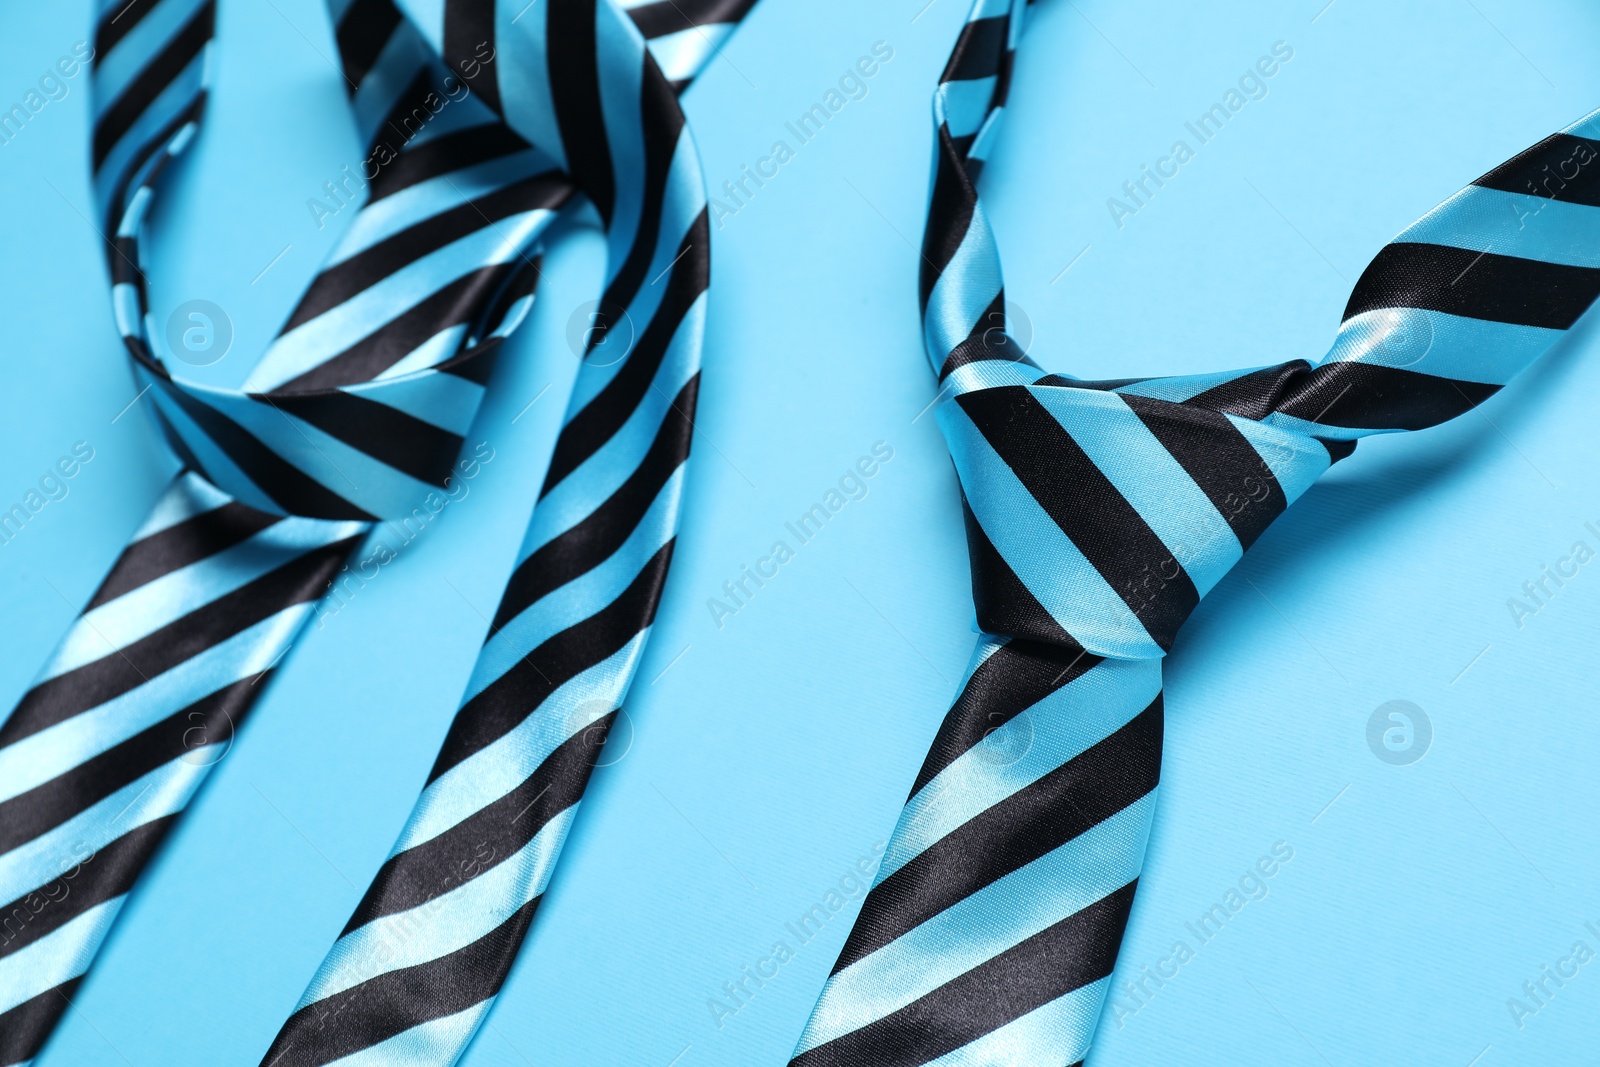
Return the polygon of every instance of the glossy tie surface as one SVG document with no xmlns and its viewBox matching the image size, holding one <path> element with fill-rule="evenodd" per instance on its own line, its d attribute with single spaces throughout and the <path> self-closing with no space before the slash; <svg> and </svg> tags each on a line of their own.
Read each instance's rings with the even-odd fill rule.
<svg viewBox="0 0 1600 1067">
<path fill-rule="evenodd" d="M 1594 114 L 1475 181 L 1385 246 L 1357 282 L 1331 350 L 1321 360 L 1205 375 L 1095 382 L 1044 372 L 1006 335 L 999 251 L 973 184 L 997 134 L 1026 3 L 978 0 L 961 34 L 933 101 L 938 140 L 921 280 L 926 349 L 945 396 L 937 411 L 963 490 L 979 641 L 966 677 L 912 789 L 873 886 L 795 1051 L 792 1067 L 1033 1067 L 1081 1062 L 1091 1046 L 1140 874 L 1159 780 L 1162 737 L 1161 660 L 1187 616 L 1274 519 L 1365 434 L 1427 428 L 1474 408 L 1555 343 L 1600 294 L 1600 122 Z"/>
<path fill-rule="evenodd" d="M 564 203 L 582 195 L 601 215 L 609 250 L 602 309 L 630 318 L 637 336 L 625 354 L 584 361 L 534 516 L 463 702 L 402 838 L 266 1059 L 270 1063 L 453 1063 L 467 1044 L 514 959 L 603 741 L 641 657 L 672 551 L 692 427 L 709 273 L 709 244 L 699 163 L 676 98 L 754 0 L 648 3 L 623 11 L 607 0 L 513 5 L 337 0 L 329 6 L 352 115 L 369 152 L 359 174 L 346 170 L 331 201 L 359 205 L 332 254 L 241 391 L 187 381 L 146 307 L 140 240 L 165 168 L 196 136 L 209 80 L 215 5 L 209 0 L 118 0 L 101 10 L 95 41 L 93 163 L 97 213 L 107 237 L 116 321 L 165 437 L 185 466 L 0 732 L 0 900 L 10 901 L 0 952 L 0 1065 L 26 1063 L 42 1048 L 141 870 L 244 718 L 272 670 L 376 519 L 403 526 L 486 455 L 462 448 L 500 342 L 526 317 L 538 278 L 537 241 Z"/>
</svg>

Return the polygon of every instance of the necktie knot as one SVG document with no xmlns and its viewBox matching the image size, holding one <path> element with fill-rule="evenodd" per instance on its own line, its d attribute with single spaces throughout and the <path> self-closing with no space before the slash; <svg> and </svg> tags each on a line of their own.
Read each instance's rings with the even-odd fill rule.
<svg viewBox="0 0 1600 1067">
<path fill-rule="evenodd" d="M 1156 379 L 1119 387 L 1141 392 L 1113 392 L 1106 383 L 1084 383 L 1048 376 L 1031 385 L 999 385 L 963 392 L 942 404 L 939 415 L 963 487 L 978 625 L 986 633 L 1085 649 L 1101 658 L 1148 659 L 1163 656 L 1189 614 L 1275 518 L 1321 474 L 1335 458 L 1327 445 L 1300 431 L 1220 409 L 1211 403 L 1171 399 L 1209 383 L 1193 378 Z M 1294 382 L 1305 363 L 1235 376 L 1276 383 Z"/>
</svg>

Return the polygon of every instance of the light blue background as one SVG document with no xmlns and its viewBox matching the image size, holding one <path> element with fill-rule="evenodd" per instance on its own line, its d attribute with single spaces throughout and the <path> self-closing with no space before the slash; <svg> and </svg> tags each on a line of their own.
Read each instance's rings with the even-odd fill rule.
<svg viewBox="0 0 1600 1067">
<path fill-rule="evenodd" d="M 932 418 L 913 291 L 928 179 L 930 93 L 964 13 L 964 0 L 763 0 L 685 100 L 712 184 L 738 176 L 877 39 L 896 56 L 746 207 L 715 231 L 715 289 L 687 516 L 666 599 L 609 766 L 598 773 L 518 966 L 466 1065 L 781 1066 L 793 1046 L 858 903 L 803 947 L 784 930 L 889 830 L 972 647 L 966 565 L 954 477 Z M 1505 601 L 1600 522 L 1594 415 L 1600 351 L 1591 322 L 1481 411 L 1427 434 L 1369 442 L 1296 505 L 1200 607 L 1170 659 L 1164 787 L 1119 982 L 1187 940 L 1197 955 L 1130 1017 L 1103 1027 L 1092 1064 L 1545 1064 L 1593 1057 L 1600 962 L 1590 963 L 1519 1030 L 1505 1003 L 1600 923 L 1600 730 L 1594 722 L 1600 562 L 1588 566 L 1519 630 Z M 1031 320 L 1041 363 L 1096 378 L 1201 370 L 1318 356 L 1328 346 L 1353 280 L 1386 239 L 1468 180 L 1600 104 L 1600 11 L 1577 0 L 1480 0 L 1178 3 L 1043 0 L 1020 58 L 1008 128 L 983 193 L 1003 246 L 1009 294 Z M 575 362 L 563 341 L 568 314 L 598 286 L 599 243 L 581 232 L 554 252 L 535 316 L 504 357 L 475 434 L 498 451 L 463 503 L 294 652 L 130 903 L 41 1066 L 255 1064 L 394 839 L 455 708 L 537 487 Z M 88 223 L 86 74 L 0 151 L 0 301 L 6 384 L 0 406 L 0 504 L 8 506 L 80 438 L 97 457 L 0 555 L 0 703 L 13 704 L 146 511 L 169 469 L 135 391 L 112 325 L 98 239 Z M 285 315 L 344 220 L 317 231 L 304 200 L 361 153 L 343 111 L 329 30 L 316 0 L 222 0 L 219 83 L 203 137 L 161 203 L 152 295 L 157 316 L 194 297 L 226 307 L 238 332 L 217 378 L 237 380 Z M 705 603 L 879 439 L 896 451 L 869 487 L 719 631 Z M 1268 87 L 1120 230 L 1104 205 L 1279 39 L 1296 52 Z M 88 2 L 11 5 L 0 20 L 0 102 L 8 106 L 91 26 Z M 1433 720 L 1432 751 L 1408 768 L 1380 763 L 1364 741 L 1368 715 L 1391 698 L 1416 701 Z M 1295 857 L 1204 947 L 1184 930 L 1279 840 Z M 706 1002 L 782 939 L 796 956 L 719 1029 Z"/>
</svg>

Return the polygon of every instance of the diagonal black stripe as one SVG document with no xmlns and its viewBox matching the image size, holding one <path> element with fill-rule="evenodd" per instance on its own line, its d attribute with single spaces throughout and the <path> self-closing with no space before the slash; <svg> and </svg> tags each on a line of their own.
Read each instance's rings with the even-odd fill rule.
<svg viewBox="0 0 1600 1067">
<path fill-rule="evenodd" d="M 391 857 L 383 864 L 340 936 L 345 936 L 377 918 L 413 909 L 449 892 L 500 864 L 522 849 L 552 819 L 581 800 L 597 754 L 615 717 L 614 711 L 581 730 L 557 747 L 523 783 L 436 837 Z"/>
<path fill-rule="evenodd" d="M 390 971 L 291 1014 L 264 1057 L 262 1067 L 322 1067 L 428 1021 L 460 1012 L 494 996 L 500 989 L 531 922 L 538 903 L 537 897 L 481 938 L 452 953 L 426 963 Z"/>
<path fill-rule="evenodd" d="M 460 436 L 369 397 L 341 391 L 262 398 L 280 409 L 427 485 L 444 486 L 463 443 Z"/>
<path fill-rule="evenodd" d="M 1371 429 L 1421 429 L 1438 424 L 1465 412 L 1495 394 L 1501 386 L 1436 377 L 1414 371 L 1346 361 L 1330 363 L 1313 368 L 1300 360 L 1247 373 L 1186 400 L 1185 406 L 1210 409 L 1259 420 L 1276 411 L 1324 425 Z M 1350 447 L 1324 441 L 1334 460 L 1349 454 Z"/>
<path fill-rule="evenodd" d="M 983 632 L 997 636 L 1018 637 L 1071 650 L 1073 656 L 1082 651 L 1077 641 L 1056 621 L 1023 583 L 993 544 L 972 512 L 963 491 L 962 498 L 970 560 L 973 595 L 979 627 Z"/>
<path fill-rule="evenodd" d="M 446 64 L 465 79 L 491 109 L 501 112 L 501 101 L 498 83 L 494 0 L 445 0 L 442 53 Z M 475 70 L 475 77 L 467 78 Z"/>
<path fill-rule="evenodd" d="M 653 39 L 695 27 L 740 21 L 754 5 L 757 0 L 658 0 L 628 8 L 626 12 L 647 40 Z"/>
<path fill-rule="evenodd" d="M 602 298 L 602 307 L 623 308 L 629 306 L 643 284 L 660 242 L 671 235 L 661 234 L 662 212 L 670 168 L 685 120 L 676 97 L 655 63 L 645 63 L 640 94 L 645 161 L 641 215 L 630 250 Z M 700 264 L 678 262 L 668 269 L 699 273 Z M 701 245 L 697 256 L 709 263 L 709 245 Z M 686 248 L 695 255 L 692 244 Z"/>
<path fill-rule="evenodd" d="M 534 209 L 557 209 L 571 193 L 571 184 L 557 171 L 525 176 L 495 191 L 422 220 L 360 252 L 321 271 L 279 333 L 286 333 L 350 300 L 377 283 L 439 249 L 511 217 Z"/>
<path fill-rule="evenodd" d="M 1326 425 L 1376 429 L 1422 429 L 1450 420 L 1493 396 L 1502 386 L 1441 378 L 1408 370 L 1345 362 L 1317 367 L 1296 389 L 1286 393 L 1277 408 L 1280 412 Z"/>
<path fill-rule="evenodd" d="M 372 516 L 286 460 L 228 417 L 169 381 L 159 381 L 158 386 L 199 427 L 256 486 L 288 513 L 327 519 L 371 520 Z"/>
<path fill-rule="evenodd" d="M 1004 306 L 1005 300 L 1003 290 L 998 292 L 974 325 L 967 338 L 958 344 L 947 356 L 939 372 L 941 382 L 950 374 L 961 367 L 973 363 L 988 360 L 1006 360 L 1032 366 L 1037 366 L 1007 333 Z"/>
<path fill-rule="evenodd" d="M 58 1020 L 70 1004 L 70 1000 L 82 980 L 81 975 L 36 996 L 0 1014 L 0 1062 L 22 1064 L 31 1060 L 43 1046 Z"/>
<path fill-rule="evenodd" d="M 1162 700 L 1159 694 L 1151 704 L 1120 729 L 1041 778 L 989 808 L 917 855 L 878 884 L 868 896 L 835 966 L 834 973 L 890 943 L 966 897 L 1057 848 L 1147 795 L 1159 782 L 1162 737 Z"/>
<path fill-rule="evenodd" d="M 337 27 L 335 33 L 336 43 L 342 62 L 347 94 L 353 97 L 401 23 L 402 16 L 392 0 L 354 0 Z"/>
<path fill-rule="evenodd" d="M 930 198 L 928 221 L 924 234 L 919 267 L 919 305 L 924 311 L 933 288 L 966 237 L 977 202 L 976 190 L 961 163 L 962 155 L 945 125 L 941 124 L 938 131 L 939 149 L 936 155 L 934 180 Z"/>
<path fill-rule="evenodd" d="M 908 796 L 914 796 L 937 775 L 998 728 L 1102 662 L 1102 658 L 1078 649 L 1013 639 L 992 653 L 973 671 L 942 722 Z"/>
<path fill-rule="evenodd" d="M 544 641 L 463 706 L 454 719 L 429 778 L 430 784 L 450 769 L 515 728 L 561 685 L 616 653 L 653 622 L 674 545 L 670 540 L 647 562 L 626 589 L 601 611 Z"/>
<path fill-rule="evenodd" d="M 1134 509 L 1051 414 L 1025 386 L 978 390 L 957 396 L 958 403 L 1039 504 L 1119 596 L 1160 647 L 1168 650 L 1178 629 L 1198 603 L 1199 595 L 1187 573 Z"/>
<path fill-rule="evenodd" d="M 666 279 L 667 291 L 620 371 L 612 378 L 596 397 L 568 422 L 559 436 L 541 493 L 541 499 L 614 436 L 631 416 L 653 384 L 655 375 L 685 316 L 709 283 L 709 217 L 703 209 L 691 226 L 679 248 L 683 258 Z M 690 254 L 691 246 L 698 246 L 701 254 Z M 684 413 L 692 419 L 692 408 Z"/>
<path fill-rule="evenodd" d="M 213 34 L 215 0 L 207 0 L 157 55 L 153 57 L 116 100 L 102 114 L 95 125 L 92 140 L 92 167 L 96 172 L 116 145 L 157 97 L 199 54 Z"/>
<path fill-rule="evenodd" d="M 1226 381 L 1190 397 L 1185 404 L 1260 421 L 1277 409 L 1285 395 L 1298 387 L 1313 368 L 1306 360 L 1294 360 L 1281 364 L 1240 372 Z"/>
<path fill-rule="evenodd" d="M 921 1067 L 1070 992 L 1111 974 L 1136 891 L 1136 880 L 1000 954 L 892 1014 L 795 1057 L 789 1067 Z"/>
<path fill-rule="evenodd" d="M 370 381 L 435 335 L 454 326 L 476 322 L 484 306 L 503 288 L 505 281 L 517 271 L 523 260 L 515 260 L 480 268 L 445 285 L 343 351 L 274 390 L 270 396 L 302 394 Z"/>
<path fill-rule="evenodd" d="M 1384 247 L 1359 278 L 1342 317 L 1344 321 L 1371 309 L 1418 308 L 1478 319 L 1560 330 L 1570 328 L 1600 293 L 1600 268 L 1578 267 L 1423 243 L 1396 242 Z"/>
<path fill-rule="evenodd" d="M 114 193 L 108 202 L 107 216 L 103 221 L 106 234 L 115 234 L 126 207 L 129 191 L 136 177 L 154 154 L 163 151 L 177 131 L 191 121 L 198 122 L 203 114 L 207 98 L 206 91 L 201 91 L 194 100 L 164 125 L 128 159 L 117 180 Z M 138 291 L 139 307 L 148 307 L 143 273 L 138 267 L 138 256 L 130 255 L 131 264 L 124 260 L 117 241 L 114 237 L 106 246 L 113 277 L 120 281 L 130 276 Z M 170 156 L 164 155 L 148 177 L 152 179 Z M 127 274 L 119 273 L 126 268 Z"/>
<path fill-rule="evenodd" d="M 1132 394 L 1117 394 L 1204 493 L 1235 534 L 1242 548 L 1246 551 L 1287 506 L 1287 499 L 1274 473 L 1249 441 L 1223 414 L 1190 404 L 1177 404 Z M 1199 550 L 1199 545 L 1190 545 L 1190 551 Z"/>
<path fill-rule="evenodd" d="M 501 123 L 487 123 L 438 136 L 404 151 L 382 166 L 369 185 L 369 204 L 433 178 L 529 149 L 529 144 Z"/>
<path fill-rule="evenodd" d="M 360 537 L 352 537 L 305 553 L 261 577 L 222 596 L 111 654 L 42 682 L 29 691 L 0 729 L 0 747 L 9 745 L 129 691 L 286 608 L 318 599 Z"/>
<path fill-rule="evenodd" d="M 1556 134 L 1538 143 L 1477 179 L 1473 184 L 1482 187 L 1594 207 L 1600 206 L 1600 142 L 1567 134 Z"/>
<path fill-rule="evenodd" d="M 102 16 L 96 27 L 93 61 L 97 67 L 103 61 L 110 50 L 137 26 L 139 22 L 158 5 L 159 0 L 114 0 L 102 11 Z"/>
<path fill-rule="evenodd" d="M 1010 16 L 1006 14 L 969 21 L 963 26 L 939 82 L 961 81 L 985 78 L 999 74 L 1006 49 Z"/>
<path fill-rule="evenodd" d="M 209 762 L 213 753 L 200 751 L 205 745 L 226 743 L 261 690 L 254 677 L 235 682 L 194 702 L 101 753 L 87 759 L 58 776 L 0 803 L 0 853 L 13 849 L 49 831 L 145 775 L 183 756 Z"/>
<path fill-rule="evenodd" d="M 600 95 L 596 21 L 596 0 L 573 0 L 569 3 L 551 4 L 546 7 L 548 43 L 547 56 L 554 108 L 569 170 L 609 228 L 615 205 L 616 186 Z"/>
<path fill-rule="evenodd" d="M 83 611 L 88 612 L 144 585 L 241 543 L 280 521 L 279 517 L 231 501 L 131 543 L 126 547 Z"/>
<path fill-rule="evenodd" d="M 94 907 L 130 891 L 143 867 L 180 815 L 174 813 L 141 825 L 96 851 L 60 857 L 55 879 L 0 908 L 0 958 L 32 945 Z"/>
<path fill-rule="evenodd" d="M 692 418 L 699 379 L 697 374 L 681 391 L 663 419 L 646 455 L 619 488 L 588 516 L 532 553 L 514 572 L 505 589 L 490 630 L 495 632 L 550 592 L 581 576 L 611 556 L 629 537 L 672 474 L 684 463 L 692 434 Z"/>
</svg>

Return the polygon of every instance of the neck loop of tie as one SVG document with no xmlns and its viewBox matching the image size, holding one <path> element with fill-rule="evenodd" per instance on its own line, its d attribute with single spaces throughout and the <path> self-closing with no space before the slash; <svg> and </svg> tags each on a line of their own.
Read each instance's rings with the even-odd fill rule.
<svg viewBox="0 0 1600 1067">
<path fill-rule="evenodd" d="M 1045 371 L 1008 335 L 999 248 L 977 193 L 977 180 L 997 139 L 1027 5 L 1019 0 L 977 0 L 946 67 L 932 105 L 939 139 L 920 284 L 927 355 L 942 387 L 937 416 L 962 483 L 978 628 L 994 638 L 1031 640 L 1120 660 L 1165 656 L 1184 620 L 1273 520 L 1363 436 L 1429 427 L 1471 410 L 1551 346 L 1600 293 L 1600 275 L 1582 244 L 1590 209 L 1552 201 L 1600 201 L 1597 112 L 1485 175 L 1403 232 L 1368 265 L 1350 296 L 1337 337 L 1324 358 L 1211 374 L 1091 382 Z M 1561 176 L 1559 190 L 1538 183 L 1554 167 Z"/>
<path fill-rule="evenodd" d="M 674 84 L 650 61 L 636 22 L 609 0 L 550 3 L 550 11 L 496 26 L 496 4 L 455 0 L 329 0 L 352 114 L 366 150 L 365 209 L 241 389 L 221 388 L 186 378 L 148 309 L 141 240 L 161 176 L 195 138 L 211 82 L 215 2 L 204 0 L 157 62 L 182 70 L 145 110 L 118 126 L 116 98 L 95 131 L 94 173 L 99 213 L 106 220 L 116 322 L 165 438 L 182 463 L 240 502 L 272 514 L 339 520 L 402 519 L 449 478 L 487 385 L 498 346 L 527 317 L 539 276 L 538 240 L 576 192 L 590 200 L 603 221 L 608 243 L 606 280 L 572 403 L 579 432 L 564 434 L 547 479 L 546 494 L 605 443 L 641 391 L 656 390 L 688 422 L 693 405 L 710 256 L 701 174 Z M 463 239 L 445 233 L 421 260 L 385 277 L 394 262 L 419 253 L 385 244 L 417 238 L 399 231 L 442 199 L 455 204 Z M 626 321 L 640 331 L 622 357 L 590 358 L 611 325 Z M 137 96 L 140 86 L 114 86 L 115 73 L 96 72 L 108 96 Z"/>
</svg>

